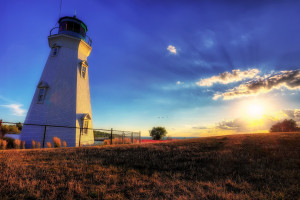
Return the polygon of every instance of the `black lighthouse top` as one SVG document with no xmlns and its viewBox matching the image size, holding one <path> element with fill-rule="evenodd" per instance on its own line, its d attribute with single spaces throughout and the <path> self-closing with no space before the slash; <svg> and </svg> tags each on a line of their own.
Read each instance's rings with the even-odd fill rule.
<svg viewBox="0 0 300 200">
<path fill-rule="evenodd" d="M 69 35 L 80 38 L 84 40 L 85 40 L 86 37 L 87 27 L 82 21 L 76 18 L 76 16 L 72 17 L 65 16 L 65 17 L 60 18 L 58 22 L 59 22 L 59 29 L 58 34 L 64 34 Z"/>
</svg>

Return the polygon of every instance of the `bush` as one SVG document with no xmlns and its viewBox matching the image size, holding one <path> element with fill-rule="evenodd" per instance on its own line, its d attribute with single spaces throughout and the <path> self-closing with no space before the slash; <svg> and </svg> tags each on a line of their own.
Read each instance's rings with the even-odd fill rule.
<svg viewBox="0 0 300 200">
<path fill-rule="evenodd" d="M 22 149 L 25 149 L 25 141 L 22 141 Z"/>
<path fill-rule="evenodd" d="M 41 143 L 39 142 L 37 142 L 37 148 L 40 149 L 41 147 Z"/>
<path fill-rule="evenodd" d="M 161 140 L 165 135 L 166 137 L 167 132 L 165 128 L 163 127 L 153 127 L 151 131 L 148 132 L 150 132 L 150 136 L 154 139 L 152 140 Z"/>
<path fill-rule="evenodd" d="M 33 139 L 32 141 L 32 149 L 35 149 L 36 147 L 36 143 Z"/>
<path fill-rule="evenodd" d="M 60 148 L 61 146 L 61 140 L 57 137 L 53 137 L 53 143 L 55 148 Z"/>
<path fill-rule="evenodd" d="M 14 142 L 14 148 L 16 149 L 20 149 L 21 145 L 21 140 L 15 139 Z"/>
</svg>

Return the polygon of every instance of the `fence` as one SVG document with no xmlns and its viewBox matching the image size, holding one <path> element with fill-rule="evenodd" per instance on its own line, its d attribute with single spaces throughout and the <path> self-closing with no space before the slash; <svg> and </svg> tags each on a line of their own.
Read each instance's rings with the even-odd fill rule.
<svg viewBox="0 0 300 200">
<path fill-rule="evenodd" d="M 114 130 L 113 128 L 109 129 L 96 129 L 77 127 L 64 126 L 48 125 L 34 124 L 7 122 L 3 122 L 0 120 L 0 125 L 2 124 L 1 123 L 6 124 L 14 125 L 18 127 L 22 127 L 23 125 L 30 126 L 39 127 L 38 133 L 43 132 L 42 138 L 37 139 L 41 141 L 42 141 L 42 147 L 44 148 L 46 144 L 45 145 L 45 141 L 47 137 L 47 132 L 51 129 L 59 128 L 59 132 L 63 133 L 67 132 L 67 130 L 75 129 L 79 129 L 80 130 L 79 139 L 79 146 L 82 146 L 81 141 L 82 137 L 84 137 L 84 133 L 87 133 L 88 130 L 93 130 L 94 141 L 99 142 L 101 142 L 105 144 L 126 144 L 141 143 L 141 132 Z M 41 134 L 36 134 L 39 135 Z"/>
<path fill-rule="evenodd" d="M 111 128 L 110 130 L 106 129 L 93 129 L 94 131 L 94 137 L 95 141 L 102 141 L 107 144 L 124 144 L 141 143 L 141 136 L 140 132 L 124 131 L 119 130 L 115 130 Z"/>
</svg>

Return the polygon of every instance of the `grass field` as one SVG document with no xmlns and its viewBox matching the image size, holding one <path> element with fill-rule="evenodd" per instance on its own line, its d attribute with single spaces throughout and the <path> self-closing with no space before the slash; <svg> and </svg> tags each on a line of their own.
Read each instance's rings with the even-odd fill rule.
<svg viewBox="0 0 300 200">
<path fill-rule="evenodd" d="M 226 136 L 175 141 L 166 143 L 148 144 L 119 145 L 96 147 L 49 149 L 21 150 L 8 150 L 0 151 L 0 199 L 300 199 L 300 133 L 273 133 L 271 134 L 261 134 Z"/>
</svg>

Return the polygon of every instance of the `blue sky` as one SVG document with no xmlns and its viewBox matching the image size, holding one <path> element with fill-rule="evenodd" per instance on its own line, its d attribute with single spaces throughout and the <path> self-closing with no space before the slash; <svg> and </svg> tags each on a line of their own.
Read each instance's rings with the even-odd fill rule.
<svg viewBox="0 0 300 200">
<path fill-rule="evenodd" d="M 88 34 L 93 41 L 91 54 L 88 58 L 93 119 L 95 128 L 113 128 L 125 130 L 141 130 L 144 136 L 154 126 L 165 126 L 170 136 L 202 136 L 246 132 L 264 132 L 274 123 L 285 118 L 292 118 L 300 123 L 300 74 L 299 70 L 300 56 L 300 1 L 177 1 L 135 0 L 113 1 L 109 0 L 97 1 L 80 1 L 62 0 L 61 16 L 73 16 L 76 9 L 77 17 L 88 25 Z M 50 51 L 47 39 L 50 29 L 54 27 L 59 18 L 60 0 L 44 1 L 33 0 L 29 1 L 12 0 L 1 2 L 2 9 L 0 19 L 2 41 L 0 59 L 1 66 L 0 93 L 0 116 L 4 121 L 23 122 L 30 105 L 34 91 Z"/>
</svg>

